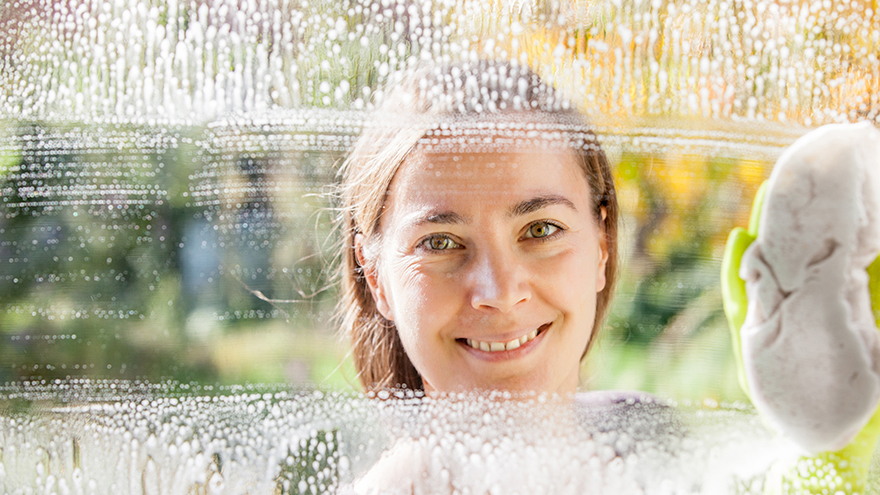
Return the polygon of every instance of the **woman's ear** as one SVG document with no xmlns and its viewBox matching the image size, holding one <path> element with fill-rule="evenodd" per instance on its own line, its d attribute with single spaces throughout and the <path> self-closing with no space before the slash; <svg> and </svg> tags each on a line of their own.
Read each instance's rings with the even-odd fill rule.
<svg viewBox="0 0 880 495">
<path fill-rule="evenodd" d="M 380 314 L 388 320 L 393 321 L 392 314 L 386 292 L 380 279 L 375 261 L 368 258 L 364 253 L 366 238 L 362 233 L 355 234 L 354 245 L 355 254 L 358 265 L 362 268 L 365 280 L 372 296 L 376 307 Z"/>
<path fill-rule="evenodd" d="M 609 257 L 609 253 L 606 228 L 605 224 L 607 217 L 607 211 L 604 206 L 600 208 L 600 217 L 598 222 L 598 226 L 599 256 L 597 272 L 597 292 L 600 292 L 604 289 L 607 282 L 606 277 L 606 268 Z"/>
</svg>

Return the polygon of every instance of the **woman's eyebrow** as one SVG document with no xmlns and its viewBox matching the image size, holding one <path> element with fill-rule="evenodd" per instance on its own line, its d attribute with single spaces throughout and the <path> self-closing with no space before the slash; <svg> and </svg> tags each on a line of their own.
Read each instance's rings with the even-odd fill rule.
<svg viewBox="0 0 880 495">
<path fill-rule="evenodd" d="M 445 211 L 432 214 L 424 218 L 423 223 L 442 224 L 462 224 L 469 223 L 466 219 L 457 213 L 450 211 Z"/>
<path fill-rule="evenodd" d="M 576 212 L 578 211 L 572 201 L 560 195 L 544 195 L 519 202 L 509 210 L 508 215 L 514 217 L 526 215 L 552 205 L 562 205 L 570 208 Z"/>
<path fill-rule="evenodd" d="M 470 223 L 468 219 L 457 213 L 452 211 L 439 211 L 433 210 L 416 216 L 410 224 L 413 227 L 420 227 L 426 224 L 465 224 Z"/>
<path fill-rule="evenodd" d="M 573 202 L 563 196 L 550 194 L 551 195 L 544 195 L 522 201 L 513 206 L 507 213 L 509 217 L 514 217 L 526 215 L 552 205 L 561 205 L 569 208 L 576 212 L 578 211 Z M 424 213 L 420 213 L 410 216 L 411 220 L 406 222 L 411 228 L 417 228 L 427 224 L 455 224 L 464 225 L 469 224 L 471 220 L 451 210 L 430 210 Z"/>
</svg>

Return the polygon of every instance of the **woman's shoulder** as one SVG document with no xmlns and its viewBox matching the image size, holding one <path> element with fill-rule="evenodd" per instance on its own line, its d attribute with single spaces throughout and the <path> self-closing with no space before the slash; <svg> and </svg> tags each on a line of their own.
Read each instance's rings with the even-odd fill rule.
<svg viewBox="0 0 880 495">
<path fill-rule="evenodd" d="M 607 390 L 603 391 L 598 391 L 580 392 L 575 394 L 575 401 L 578 407 L 595 408 L 622 408 L 634 406 L 638 409 L 639 408 L 670 409 L 670 405 L 666 401 L 650 393 L 638 391 L 620 390 Z"/>
<path fill-rule="evenodd" d="M 427 452 L 415 439 L 401 439 L 389 449 L 384 452 L 379 460 L 362 476 L 351 485 L 345 487 L 341 492 L 346 495 L 389 494 L 396 495 L 409 495 L 422 492 L 419 488 L 422 479 L 428 468 Z"/>
<path fill-rule="evenodd" d="M 597 441 L 613 446 L 619 455 L 623 455 L 640 444 L 662 445 L 668 448 L 678 439 L 683 439 L 686 433 L 680 414 L 666 401 L 649 393 L 634 391 L 596 391 L 575 394 L 576 412 L 579 422 Z"/>
</svg>

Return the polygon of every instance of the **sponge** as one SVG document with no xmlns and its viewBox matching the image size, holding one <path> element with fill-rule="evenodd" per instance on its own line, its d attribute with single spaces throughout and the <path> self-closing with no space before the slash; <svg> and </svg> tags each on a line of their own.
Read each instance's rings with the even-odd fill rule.
<svg viewBox="0 0 880 495">
<path fill-rule="evenodd" d="M 837 450 L 848 444 L 870 419 L 880 400 L 880 339 L 871 306 L 866 267 L 880 254 L 880 132 L 869 123 L 827 125 L 805 135 L 788 148 L 779 159 L 769 179 L 756 241 L 745 251 L 739 270 L 749 299 L 747 315 L 741 331 L 743 363 L 753 403 L 771 425 L 811 453 Z"/>
</svg>

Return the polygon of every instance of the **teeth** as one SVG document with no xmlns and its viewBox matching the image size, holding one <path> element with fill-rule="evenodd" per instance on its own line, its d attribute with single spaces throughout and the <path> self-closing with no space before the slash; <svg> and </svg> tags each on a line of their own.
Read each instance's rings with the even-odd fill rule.
<svg viewBox="0 0 880 495">
<path fill-rule="evenodd" d="M 538 334 L 538 328 L 528 334 L 508 342 L 485 342 L 472 339 L 467 339 L 466 342 L 470 347 L 487 352 L 491 352 L 508 351 L 516 349 L 522 345 L 536 338 Z"/>
</svg>

